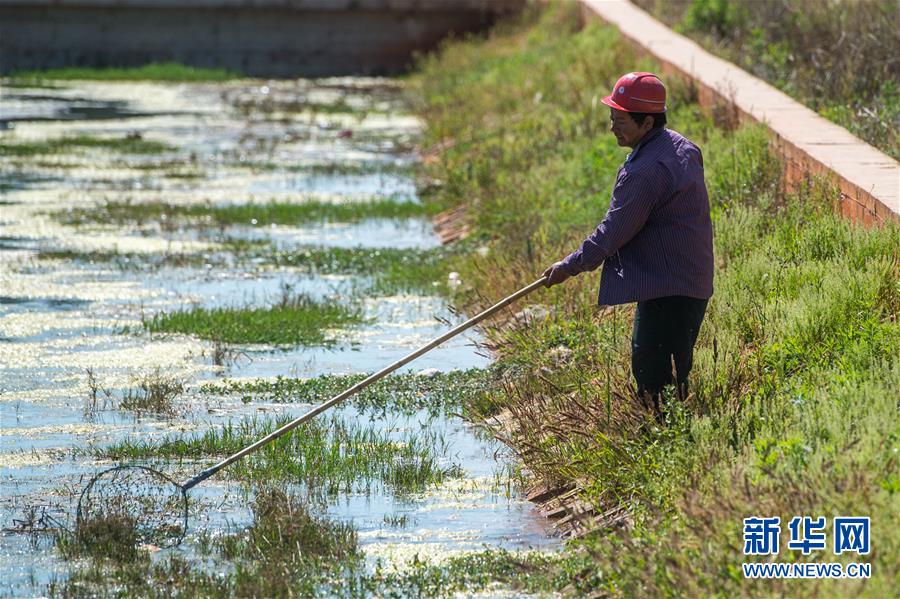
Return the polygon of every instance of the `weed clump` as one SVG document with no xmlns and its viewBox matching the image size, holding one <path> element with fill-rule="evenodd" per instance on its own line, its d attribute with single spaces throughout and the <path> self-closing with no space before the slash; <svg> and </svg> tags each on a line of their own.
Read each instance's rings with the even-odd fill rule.
<svg viewBox="0 0 900 599">
<path fill-rule="evenodd" d="M 161 368 L 157 367 L 154 372 L 142 377 L 136 377 L 132 379 L 136 386 L 126 390 L 120 404 L 121 409 L 133 411 L 139 414 L 144 413 L 150 413 L 160 415 L 170 415 L 175 413 L 175 400 L 185 391 L 185 383 L 179 379 L 163 374 Z"/>
<path fill-rule="evenodd" d="M 102 514 L 93 514 L 88 518 L 77 520 L 74 531 L 63 530 L 57 534 L 56 542 L 61 555 L 68 560 L 83 557 L 89 557 L 97 559 L 107 559 L 126 563 L 135 561 L 141 555 L 139 524 L 135 518 L 124 511 L 112 510 Z"/>
<path fill-rule="evenodd" d="M 356 558 L 361 555 L 357 543 L 356 531 L 351 524 L 315 518 L 310 512 L 309 507 L 296 495 L 274 487 L 264 487 L 258 491 L 252 506 L 253 522 L 244 533 L 222 539 L 220 548 L 222 555 L 232 560 L 239 557 L 249 557 L 266 563 L 310 565 L 325 560 L 337 562 Z"/>
<path fill-rule="evenodd" d="M 210 252 L 186 252 L 144 253 L 112 251 L 46 250 L 40 251 L 37 257 L 42 260 L 70 260 L 90 264 L 111 264 L 124 271 L 143 271 L 165 267 L 193 267 L 208 266 L 229 267 L 248 264 L 283 267 L 289 266 L 305 272 L 321 275 L 359 275 L 360 283 L 354 287 L 354 294 L 393 295 L 404 293 L 432 293 L 446 291 L 447 273 L 452 270 L 451 262 L 466 252 L 458 245 L 424 249 L 412 248 L 328 247 L 301 247 L 286 249 L 264 241 L 248 242 L 227 237 Z"/>
</svg>

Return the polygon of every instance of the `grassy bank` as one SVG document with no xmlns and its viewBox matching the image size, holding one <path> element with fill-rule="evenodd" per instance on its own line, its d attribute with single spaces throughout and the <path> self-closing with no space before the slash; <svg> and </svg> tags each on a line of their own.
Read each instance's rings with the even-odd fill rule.
<svg viewBox="0 0 900 599">
<path fill-rule="evenodd" d="M 702 44 L 706 48 L 772 84 L 896 159 L 900 159 L 900 86 L 896 74 L 900 61 L 900 38 L 897 34 L 900 5 L 890 0 L 865 0 L 849 2 L 822 2 L 818 0 L 756 0 L 752 2 L 733 0 L 635 0 L 638 4 L 672 27 Z"/>
<path fill-rule="evenodd" d="M 581 592 L 591 590 L 622 596 L 732 596 L 750 593 L 807 595 L 890 594 L 899 548 L 893 529 L 900 513 L 897 472 L 898 398 L 900 394 L 900 288 L 900 229 L 863 230 L 830 213 L 832 189 L 821 181 L 790 195 L 780 189 L 780 166 L 769 149 L 765 131 L 748 126 L 730 132 L 700 114 L 689 91 L 670 86 L 670 126 L 695 140 L 703 149 L 712 210 L 717 264 L 715 290 L 695 351 L 691 398 L 671 413 L 666 427 L 655 427 L 634 395 L 630 371 L 631 305 L 602 311 L 595 308 L 597 273 L 587 274 L 527 299 L 547 306 L 550 316 L 523 328 L 499 327 L 488 332 L 503 364 L 520 365 L 522 374 L 473 410 L 513 415 L 512 443 L 535 476 L 550 483 L 576 483 L 598 512 L 621 506 L 629 510 L 628 530 L 599 528 L 568 550 L 590 554 L 593 567 L 563 576 Z M 424 63 L 412 83 L 423 100 L 418 109 L 428 124 L 427 142 L 439 149 L 426 174 L 444 182 L 427 200 L 443 208 L 466 204 L 472 236 L 490 248 L 486 255 L 472 254 L 458 267 L 469 288 L 467 308 L 474 310 L 532 281 L 547 265 L 571 252 L 598 223 L 607 209 L 614 176 L 626 153 L 607 132 L 609 113 L 598 101 L 622 73 L 659 67 L 634 57 L 612 30 L 594 24 L 580 31 L 575 7 L 563 5 L 496 31 L 489 40 L 450 44 Z M 873 529 L 872 576 L 870 581 L 743 581 L 742 519 L 754 515 L 781 516 L 783 527 L 796 515 L 833 516 L 871 516 Z M 786 549 L 786 535 L 779 561 L 849 561 L 858 556 L 803 555 Z"/>
</svg>

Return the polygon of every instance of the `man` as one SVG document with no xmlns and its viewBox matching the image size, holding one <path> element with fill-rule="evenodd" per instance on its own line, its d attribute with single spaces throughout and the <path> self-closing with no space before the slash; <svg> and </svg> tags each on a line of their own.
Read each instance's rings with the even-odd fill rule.
<svg viewBox="0 0 900 599">
<path fill-rule="evenodd" d="M 693 349 L 713 287 L 713 253 L 711 220 L 701 152 L 695 144 L 666 127 L 666 89 L 659 78 L 648 72 L 633 72 L 620 77 L 611 95 L 601 99 L 611 110 L 611 129 L 620 146 L 633 148 L 617 175 L 608 212 L 594 232 L 584 240 L 580 248 L 546 270 L 547 288 L 561 283 L 570 277 L 603 266 L 598 301 L 601 306 L 637 302 L 632 338 L 632 370 L 639 396 L 653 405 L 658 419 L 662 420 L 662 388 L 673 382 L 672 364 L 674 360 L 676 391 L 681 399 L 687 396 Z"/>
</svg>

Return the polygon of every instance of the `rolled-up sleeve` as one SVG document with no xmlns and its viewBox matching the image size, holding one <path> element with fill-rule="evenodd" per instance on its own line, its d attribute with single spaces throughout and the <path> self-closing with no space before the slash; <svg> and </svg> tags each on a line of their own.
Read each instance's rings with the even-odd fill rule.
<svg viewBox="0 0 900 599">
<path fill-rule="evenodd" d="M 609 208 L 604 218 L 593 233 L 586 238 L 579 249 L 572 253 L 563 260 L 563 266 L 572 275 L 596 269 L 608 258 L 634 237 L 646 222 L 654 206 L 665 190 L 662 170 L 658 164 L 635 173 L 621 172 L 613 191 Z"/>
</svg>

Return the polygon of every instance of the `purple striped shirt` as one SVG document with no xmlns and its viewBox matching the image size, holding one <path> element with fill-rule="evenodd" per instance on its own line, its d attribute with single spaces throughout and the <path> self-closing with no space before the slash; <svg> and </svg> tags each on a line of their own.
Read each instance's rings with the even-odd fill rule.
<svg viewBox="0 0 900 599">
<path fill-rule="evenodd" d="M 562 261 L 570 275 L 593 270 L 603 264 L 598 300 L 599 305 L 614 305 L 676 295 L 707 299 L 713 295 L 713 257 L 712 228 L 708 197 L 704 179 L 702 154 L 697 146 L 677 132 L 664 128 L 651 130 L 639 142 L 618 172 L 609 208 L 603 220 L 578 249 Z"/>
</svg>

